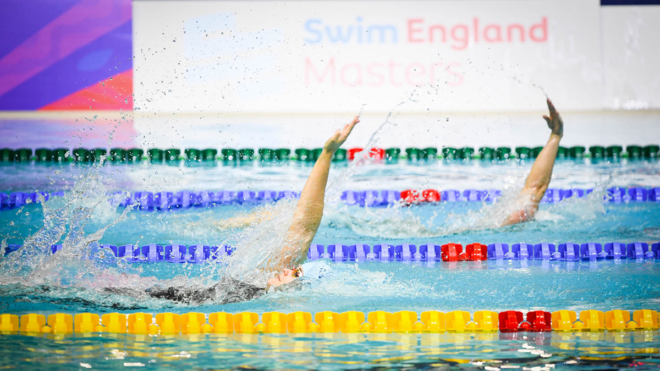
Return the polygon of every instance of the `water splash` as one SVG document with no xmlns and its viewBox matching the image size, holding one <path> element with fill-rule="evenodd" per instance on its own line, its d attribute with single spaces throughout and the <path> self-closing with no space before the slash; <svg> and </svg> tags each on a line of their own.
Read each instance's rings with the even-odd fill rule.
<svg viewBox="0 0 660 371">
<path fill-rule="evenodd" d="M 522 209 L 532 201 L 519 197 L 526 176 L 518 176 L 506 183 L 502 195 L 496 203 L 483 202 L 477 210 L 469 210 L 456 213 L 450 207 L 454 205 L 442 203 L 433 207 L 432 217 L 423 218 L 416 211 L 419 206 L 409 207 L 402 203 L 386 208 L 367 208 L 354 212 L 348 212 L 348 206 L 337 204 L 333 207 L 328 208 L 324 216 L 324 222 L 342 228 L 346 228 L 360 235 L 379 238 L 406 238 L 439 237 L 451 235 L 469 234 L 473 232 L 499 228 L 509 216 Z M 537 221 L 552 221 L 556 223 L 573 223 L 577 220 L 583 221 L 594 221 L 605 213 L 603 199 L 606 194 L 606 189 L 613 180 L 608 177 L 597 184 L 592 193 L 583 198 L 571 198 L 552 205 L 542 205 L 530 223 Z"/>
<path fill-rule="evenodd" d="M 267 216 L 258 219 L 246 226 L 246 228 L 237 230 L 232 238 L 236 243 L 236 251 L 226 259 L 226 264 L 223 268 L 223 274 L 265 288 L 267 279 L 277 272 L 273 262 L 277 259 L 285 242 L 290 224 L 296 209 L 297 204 L 296 200 L 283 200 L 275 204 L 268 204 L 260 206 L 252 211 L 250 215 L 258 215 Z M 209 267 L 207 273 L 215 268 Z"/>
<path fill-rule="evenodd" d="M 0 262 L 0 284 L 18 283 L 26 285 L 54 284 L 64 286 L 76 284 L 108 269 L 127 269 L 127 266 L 119 264 L 114 268 L 101 267 L 102 261 L 95 256 L 98 251 L 98 243 L 107 229 L 123 220 L 132 208 L 126 208 L 118 217 L 112 208 L 106 195 L 106 189 L 96 167 L 92 167 L 82 172 L 71 190 L 66 194 L 63 207 L 61 200 L 54 199 L 44 202 L 43 196 L 39 197 L 44 216 L 44 226 L 26 239 L 19 250 L 8 255 Z M 104 226 L 91 233 L 84 232 L 89 220 L 106 221 Z M 55 254 L 51 254 L 51 246 L 62 240 L 62 250 Z"/>
</svg>

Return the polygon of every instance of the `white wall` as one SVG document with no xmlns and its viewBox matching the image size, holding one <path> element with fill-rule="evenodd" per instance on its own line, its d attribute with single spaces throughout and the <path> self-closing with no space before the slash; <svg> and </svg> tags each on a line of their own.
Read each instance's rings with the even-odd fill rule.
<svg viewBox="0 0 660 371">
<path fill-rule="evenodd" d="M 605 69 L 605 94 L 603 98 L 603 107 L 609 109 L 660 109 L 660 6 L 615 6 L 601 8 L 602 23 L 603 57 Z"/>
<path fill-rule="evenodd" d="M 543 145 L 549 133 L 540 117 L 546 109 L 542 89 L 551 97 L 566 119 L 565 145 L 651 144 L 660 142 L 660 110 L 660 58 L 660 6 L 624 7 L 600 7 L 598 0 L 492 0 L 488 1 L 356 1 L 352 2 L 272 1 L 134 2 L 135 95 L 137 140 L 144 145 L 192 147 L 282 147 L 317 146 L 330 132 L 359 112 L 364 112 L 364 119 L 347 146 L 362 146 L 392 111 L 394 124 L 377 135 L 381 146 Z M 526 28 L 526 42 L 504 42 L 485 42 L 483 32 L 490 24 L 505 27 L 518 23 Z M 412 18 L 412 30 L 433 24 L 444 25 L 449 33 L 446 42 L 410 42 L 408 24 Z M 479 20 L 480 38 L 475 41 L 473 31 L 464 47 L 459 37 L 451 39 L 451 28 L 463 24 L 472 32 L 475 18 Z M 345 33 L 353 26 L 348 43 L 330 42 L 325 26 L 330 26 L 334 36 L 339 25 Z M 378 29 L 367 32 L 369 25 L 393 25 L 397 35 L 395 44 L 390 30 L 381 45 Z M 319 81 L 318 75 L 333 60 L 335 71 Z M 436 85 L 429 84 L 431 66 L 437 62 L 445 67 L 435 70 Z M 530 43 L 529 30 L 535 25 L 539 41 Z M 540 33 L 542 19 L 547 18 L 547 39 Z M 429 34 L 413 32 L 414 41 Z M 389 75 L 389 62 L 398 64 Z M 362 71 L 361 85 L 357 79 L 356 71 Z M 355 31 L 361 28 L 361 43 Z M 376 77 L 380 67 L 383 79 Z"/>
</svg>

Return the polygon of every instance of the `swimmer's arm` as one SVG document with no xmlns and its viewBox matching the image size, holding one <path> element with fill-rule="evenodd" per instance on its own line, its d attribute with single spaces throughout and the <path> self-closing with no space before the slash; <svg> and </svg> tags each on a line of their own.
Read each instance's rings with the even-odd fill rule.
<svg viewBox="0 0 660 371">
<path fill-rule="evenodd" d="M 552 131 L 549 140 L 541 152 L 536 159 L 519 197 L 523 203 L 523 208 L 517 210 L 506 219 L 502 225 L 503 226 L 525 222 L 533 218 L 544 195 L 549 185 L 560 142 L 563 136 L 563 122 L 561 117 L 550 100 L 548 98 L 547 103 L 550 112 L 550 116 L 543 116 L 548 126 Z"/>
<path fill-rule="evenodd" d="M 278 269 L 291 268 L 303 263 L 313 239 L 320 225 L 323 214 L 325 192 L 332 158 L 337 149 L 344 143 L 354 127 L 359 121 L 359 117 L 356 116 L 351 123 L 336 131 L 325 144 L 322 152 L 315 164 L 302 191 L 292 223 L 288 231 L 284 247 L 279 257 Z"/>
<path fill-rule="evenodd" d="M 274 215 L 271 211 L 260 211 L 256 212 L 246 215 L 233 217 L 228 219 L 219 220 L 214 222 L 215 226 L 220 229 L 224 229 L 241 228 L 247 227 L 255 223 L 259 223 L 273 219 Z"/>
</svg>

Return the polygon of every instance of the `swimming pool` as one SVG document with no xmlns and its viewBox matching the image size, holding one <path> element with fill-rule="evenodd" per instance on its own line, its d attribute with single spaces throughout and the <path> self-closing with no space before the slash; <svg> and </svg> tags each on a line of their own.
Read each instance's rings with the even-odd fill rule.
<svg viewBox="0 0 660 371">
<path fill-rule="evenodd" d="M 99 313 L 277 312 L 416 311 L 492 311 L 627 310 L 658 309 L 660 266 L 655 259 L 544 260 L 428 261 L 391 261 L 337 262 L 324 258 L 309 263 L 309 273 L 299 286 L 271 293 L 253 301 L 222 305 L 191 305 L 120 295 L 104 290 L 110 287 L 207 286 L 231 269 L 242 269 L 257 261 L 282 238 L 296 199 L 267 203 L 242 203 L 150 211 L 119 207 L 110 202 L 110 193 L 240 190 L 300 191 L 311 168 L 308 164 L 273 165 L 256 162 L 240 165 L 180 163 L 175 166 L 155 165 L 1 164 L 0 189 L 6 192 L 64 192 L 62 197 L 53 197 L 45 203 L 0 210 L 0 232 L 4 243 L 27 246 L 4 257 L 1 281 L 3 314 Z M 656 187 L 660 166 L 659 161 L 614 161 L 562 160 L 556 164 L 551 188 L 595 189 L 590 195 L 542 205 L 535 222 L 498 229 L 492 225 L 509 198 L 520 188 L 532 162 L 514 160 L 497 162 L 465 161 L 400 162 L 396 164 L 336 164 L 332 170 L 325 215 L 315 245 L 396 245 L 528 243 L 654 243 L 660 241 L 660 209 L 655 202 L 602 202 L 609 187 Z M 41 335 L 34 337 L 11 335 L 2 336 L 3 365 L 40 368 L 37 362 L 51 363 L 53 367 L 108 369 L 137 366 L 157 368 L 297 368 L 302 369 L 520 367 L 588 368 L 627 367 L 655 368 L 660 347 L 658 330 L 624 332 L 380 334 L 376 333 L 184 335 L 178 337 L 110 334 Z M 345 205 L 340 199 L 343 190 L 501 189 L 503 197 L 497 202 L 444 202 L 374 208 Z M 100 245 L 131 245 L 233 246 L 235 258 L 215 264 L 131 263 L 117 259 Z M 218 226 L 216 221 L 249 213 L 257 208 L 277 215 L 271 220 L 240 227 Z M 50 246 L 64 242 L 65 248 L 53 255 Z"/>
</svg>

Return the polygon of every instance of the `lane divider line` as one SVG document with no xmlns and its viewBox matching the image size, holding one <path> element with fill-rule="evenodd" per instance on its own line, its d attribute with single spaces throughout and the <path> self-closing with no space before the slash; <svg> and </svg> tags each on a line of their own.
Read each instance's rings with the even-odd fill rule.
<svg viewBox="0 0 660 371">
<path fill-rule="evenodd" d="M 430 243 L 418 245 L 406 243 L 395 245 L 383 243 L 374 245 L 362 244 L 345 245 L 337 243 L 328 245 L 312 244 L 307 255 L 309 261 L 327 259 L 337 262 L 363 262 L 367 261 L 394 262 L 437 262 L 481 261 L 492 260 L 501 261 L 510 260 L 525 261 L 530 260 L 571 262 L 584 260 L 595 261 L 605 259 L 660 260 L 660 242 L 649 244 L 645 242 L 624 243 L 614 242 L 604 243 L 589 242 L 580 244 L 574 243 L 563 243 L 559 244 L 545 243 L 532 244 L 524 243 L 516 243 L 511 245 L 504 243 L 486 244 L 474 243 L 464 246 L 455 242 L 442 245 Z M 230 256 L 236 248 L 229 245 L 213 246 L 196 244 L 187 246 L 180 244 L 163 245 L 155 243 L 141 246 L 129 244 L 120 246 L 104 244 L 98 246 L 101 251 L 106 251 L 118 258 L 123 258 L 130 263 L 154 263 L 159 262 L 200 264 L 207 262 L 223 262 L 225 257 Z M 21 245 L 10 244 L 5 249 L 5 256 L 21 248 Z M 51 253 L 54 254 L 63 249 L 63 244 L 51 245 Z"/>
<path fill-rule="evenodd" d="M 227 334 L 241 334 L 360 333 L 415 333 L 546 332 L 614 332 L 640 330 L 658 330 L 658 312 L 650 309 L 632 311 L 620 310 L 601 311 L 595 310 L 584 310 L 578 313 L 567 309 L 551 312 L 538 310 L 527 312 L 525 317 L 521 311 L 475 311 L 472 316 L 469 312 L 459 310 L 446 313 L 433 310 L 419 313 L 412 311 L 401 311 L 393 313 L 382 311 L 363 312 L 351 311 L 340 313 L 328 311 L 313 313 L 299 311 L 286 314 L 281 312 L 266 312 L 261 315 L 253 312 L 228 313 L 218 312 L 208 314 L 193 312 L 183 314 L 169 313 L 133 313 L 129 314 L 109 313 L 101 315 L 92 313 L 67 314 L 59 313 L 47 315 L 32 313 L 20 316 L 9 314 L 0 314 L 0 334 L 20 333 L 24 334 L 45 333 L 61 334 L 82 333 L 99 333 L 157 335 L 202 334 L 206 333 Z"/>
<path fill-rule="evenodd" d="M 253 204 L 274 202 L 284 199 L 296 199 L 300 196 L 299 192 L 266 190 L 260 191 L 243 190 L 241 191 L 203 191 L 199 192 L 189 191 L 167 192 L 132 192 L 118 191 L 108 194 L 112 203 L 119 207 L 134 207 L 138 210 L 147 211 L 215 207 L 215 206 Z M 497 189 L 485 190 L 470 189 L 461 191 L 448 189 L 440 191 L 432 189 L 420 190 L 409 189 L 404 191 L 390 190 L 363 190 L 359 191 L 347 190 L 342 192 L 341 199 L 345 204 L 366 207 L 387 207 L 398 203 L 411 204 L 431 204 L 441 202 L 497 202 L 503 193 Z M 645 202 L 660 202 L 660 187 L 645 188 L 641 187 L 612 187 L 607 190 L 603 198 L 605 202 L 614 203 Z M 0 209 L 12 209 L 31 204 L 39 203 L 41 198 L 47 202 L 51 197 L 64 196 L 64 191 L 50 193 L 46 192 L 24 192 L 0 193 Z M 545 203 L 555 203 L 572 198 L 583 198 L 592 193 L 594 189 L 567 189 L 549 188 L 540 202 Z"/>
</svg>

